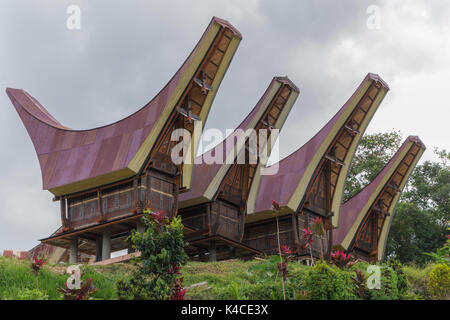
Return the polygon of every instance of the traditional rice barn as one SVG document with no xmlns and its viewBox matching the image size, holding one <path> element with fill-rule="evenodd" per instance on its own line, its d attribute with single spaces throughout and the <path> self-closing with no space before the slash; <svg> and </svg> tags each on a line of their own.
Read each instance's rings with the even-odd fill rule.
<svg viewBox="0 0 450 320">
<path fill-rule="evenodd" d="M 190 245 L 188 249 L 188 254 L 202 259 L 208 254 L 210 261 L 232 257 L 251 255 L 260 252 L 249 246 L 245 245 L 242 241 L 244 234 L 244 222 L 247 210 L 247 203 L 253 201 L 260 181 L 260 169 L 265 166 L 267 158 L 260 158 L 256 151 L 264 149 L 270 154 L 271 146 L 267 139 L 256 139 L 254 145 L 250 145 L 250 136 L 245 132 L 252 132 L 259 136 L 263 129 L 266 134 L 266 138 L 270 138 L 273 129 L 281 129 L 291 109 L 299 94 L 298 88 L 286 77 L 275 77 L 270 84 L 254 108 L 234 132 L 214 148 L 197 158 L 194 166 L 192 184 L 188 191 L 180 194 L 179 207 L 179 213 L 185 226 L 185 236 Z M 213 164 L 208 159 L 216 159 Z"/>
<path fill-rule="evenodd" d="M 73 130 L 61 124 L 34 98 L 24 90 L 7 88 L 6 92 L 20 116 L 33 142 L 40 164 L 44 188 L 55 195 L 54 200 L 61 202 L 61 228 L 41 242 L 70 249 L 70 262 L 76 262 L 79 251 L 96 255 L 97 261 L 110 258 L 111 251 L 129 248 L 129 244 L 123 240 L 133 228 L 142 229 L 142 210 L 148 208 L 154 211 L 163 210 L 168 217 L 176 216 L 179 189 L 190 184 L 192 166 L 174 165 L 169 154 L 174 143 L 170 141 L 172 130 L 182 127 L 192 133 L 195 126 L 204 126 L 214 97 L 242 37 L 240 33 L 227 21 L 214 17 L 201 38 L 187 59 L 165 87 L 145 106 L 131 115 L 115 123 L 89 130 Z M 197 141 L 191 140 L 191 149 L 184 156 L 194 158 Z"/>
<path fill-rule="evenodd" d="M 276 252 L 278 247 L 277 240 L 276 222 L 272 210 L 272 200 L 277 201 L 281 208 L 279 213 L 280 233 L 281 243 L 295 248 L 300 257 L 309 255 L 305 248 L 302 238 L 302 231 L 311 225 L 312 218 L 321 217 L 324 222 L 327 235 L 328 243 L 316 238 L 313 244 L 314 255 L 319 256 L 320 241 L 325 251 L 330 251 L 333 228 L 337 227 L 340 215 L 341 202 L 346 177 L 356 148 L 373 115 L 389 89 L 388 85 L 376 74 L 368 74 L 350 98 L 331 120 L 310 140 L 303 146 L 289 156 L 267 169 L 278 173 L 262 176 L 255 201 L 249 204 L 245 225 L 244 242 L 248 245 L 269 254 Z"/>
<path fill-rule="evenodd" d="M 423 144 L 416 138 L 410 137 L 387 166 L 371 184 L 341 207 L 343 190 L 352 159 L 361 137 L 390 87 L 376 74 L 368 74 L 350 98 L 329 122 L 301 148 L 274 165 L 266 167 L 267 158 L 260 153 L 270 155 L 272 144 L 260 136 L 254 141 L 248 133 L 252 128 L 256 134 L 266 132 L 266 139 L 275 136 L 284 123 L 299 94 L 299 89 L 286 77 L 275 77 L 253 109 L 233 133 L 221 143 L 199 157 L 195 157 L 200 136 L 193 133 L 205 124 L 215 95 L 242 37 L 238 31 L 226 21 L 214 17 L 195 48 L 167 85 L 146 105 L 131 115 L 112 124 L 88 130 L 73 130 L 61 124 L 34 98 L 24 90 L 7 88 L 7 93 L 23 122 L 33 142 L 40 164 L 44 189 L 50 191 L 60 203 L 61 227 L 47 238 L 41 239 L 42 245 L 33 252 L 56 252 L 53 246 L 69 249 L 69 253 L 58 250 L 58 260 L 68 255 L 71 263 L 94 254 L 96 262 L 109 259 L 112 251 L 127 249 L 132 252 L 130 244 L 124 240 L 133 229 L 143 230 L 142 220 L 143 210 L 162 211 L 171 219 L 179 213 L 185 226 L 184 235 L 189 244 L 188 251 L 190 258 L 216 260 L 239 256 L 245 257 L 261 253 L 273 254 L 278 250 L 276 221 L 272 211 L 272 199 L 280 204 L 279 216 L 281 243 L 295 248 L 300 258 L 309 256 L 302 238 L 302 230 L 311 226 L 312 219 L 319 217 L 324 220 L 327 241 L 316 236 L 312 248 L 313 256 L 320 257 L 320 251 L 330 252 L 334 244 L 348 251 L 354 251 L 360 258 L 372 261 L 382 257 L 392 215 L 399 193 L 424 150 Z M 175 164 L 171 158 L 171 151 L 178 141 L 170 141 L 174 129 L 185 129 L 193 136 L 184 152 L 181 164 Z"/>
<path fill-rule="evenodd" d="M 419 138 L 415 136 L 409 136 L 396 153 L 374 180 L 357 194 L 342 205 L 341 216 L 338 227 L 333 236 L 333 244 L 340 247 L 345 250 L 353 253 L 359 258 L 366 261 L 373 262 L 378 261 L 383 259 L 386 246 L 386 242 L 396 205 L 402 191 L 411 173 L 425 150 L 425 146 Z"/>
</svg>

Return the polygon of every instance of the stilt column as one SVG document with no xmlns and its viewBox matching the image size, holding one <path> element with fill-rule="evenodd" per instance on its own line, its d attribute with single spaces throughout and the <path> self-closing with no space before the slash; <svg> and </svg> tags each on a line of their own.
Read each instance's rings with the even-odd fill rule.
<svg viewBox="0 0 450 320">
<path fill-rule="evenodd" d="M 102 243 L 102 260 L 106 260 L 111 258 L 111 231 L 109 228 L 105 228 L 103 232 Z"/>
<path fill-rule="evenodd" d="M 96 241 L 96 262 L 98 262 L 102 260 L 102 238 L 98 238 Z"/>
<path fill-rule="evenodd" d="M 215 242 L 211 242 L 209 248 L 209 261 L 211 262 L 215 262 L 217 261 L 216 250 L 216 246 Z"/>
<path fill-rule="evenodd" d="M 69 263 L 72 264 L 76 264 L 78 261 L 78 238 L 79 237 L 75 236 L 71 238 L 70 249 Z"/>
</svg>

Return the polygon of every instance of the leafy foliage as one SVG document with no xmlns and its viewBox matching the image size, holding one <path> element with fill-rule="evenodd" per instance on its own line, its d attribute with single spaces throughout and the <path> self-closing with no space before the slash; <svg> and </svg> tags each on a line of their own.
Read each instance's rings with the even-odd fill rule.
<svg viewBox="0 0 450 320">
<path fill-rule="evenodd" d="M 354 285 L 352 279 L 351 272 L 341 270 L 334 266 L 330 266 L 324 262 L 320 261 L 315 266 L 310 269 L 304 282 L 304 291 L 306 291 L 306 298 L 314 300 L 337 300 L 356 299 L 357 297 L 354 290 Z"/>
<path fill-rule="evenodd" d="M 448 266 L 450 266 L 450 237 L 448 234 L 447 236 L 447 240 L 443 247 L 441 248 L 436 249 L 436 252 L 433 252 L 429 253 L 425 252 L 424 254 L 429 256 L 433 258 L 437 263 L 444 264 Z"/>
<path fill-rule="evenodd" d="M 362 137 L 353 159 L 346 182 L 343 200 L 345 201 L 352 197 L 362 189 L 366 185 L 372 181 L 388 162 L 399 148 L 402 140 L 401 132 L 397 131 L 394 131 L 389 133 L 383 133 L 367 134 Z"/>
<path fill-rule="evenodd" d="M 381 289 L 369 290 L 369 300 L 396 300 L 400 299 L 400 295 L 398 287 L 399 287 L 398 282 L 398 276 L 394 269 L 390 267 L 386 266 L 381 266 Z"/>
<path fill-rule="evenodd" d="M 269 279 L 273 279 L 277 276 L 278 272 L 278 265 L 282 262 L 279 256 L 280 255 L 272 255 L 263 263 L 253 265 L 247 270 L 251 273 L 255 273 L 263 280 Z"/>
<path fill-rule="evenodd" d="M 186 263 L 187 257 L 185 250 L 186 244 L 183 237 L 183 227 L 180 217 L 176 217 L 170 222 L 160 214 L 147 213 L 143 218 L 146 229 L 144 233 L 133 232 L 131 237 L 134 247 L 141 252 L 140 262 L 142 266 L 135 270 L 130 279 L 121 279 L 117 284 L 118 294 L 120 299 L 133 299 L 137 300 L 146 299 L 159 299 L 180 298 L 185 295 L 182 286 L 182 280 L 178 271 L 180 267 Z"/>
<path fill-rule="evenodd" d="M 356 268 L 354 277 L 352 279 L 354 282 L 356 290 L 357 295 L 362 299 L 367 299 L 368 296 L 367 279 L 366 275 L 361 270 L 357 269 Z"/>
<path fill-rule="evenodd" d="M 428 289 L 431 295 L 434 299 L 450 299 L 450 266 L 443 264 L 437 264 L 432 270 L 429 275 Z"/>
<path fill-rule="evenodd" d="M 403 270 L 403 265 L 398 260 L 394 259 L 391 259 L 386 262 L 386 266 L 390 267 L 396 272 L 397 276 L 397 287 L 399 292 L 400 298 L 402 298 L 406 297 L 408 288 L 408 284 L 406 276 Z"/>
<path fill-rule="evenodd" d="M 235 300 L 248 300 L 248 297 L 245 296 L 240 294 L 240 288 L 239 284 L 235 281 L 232 281 L 228 288 L 229 291 Z"/>
</svg>

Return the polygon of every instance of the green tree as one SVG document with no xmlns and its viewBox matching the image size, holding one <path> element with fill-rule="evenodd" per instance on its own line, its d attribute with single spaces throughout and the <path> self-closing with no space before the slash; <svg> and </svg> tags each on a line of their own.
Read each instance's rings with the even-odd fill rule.
<svg viewBox="0 0 450 320">
<path fill-rule="evenodd" d="M 376 176 L 383 168 L 397 151 L 401 144 L 402 138 L 400 131 L 394 131 L 387 133 L 376 133 L 363 136 L 353 158 L 352 162 L 346 182 L 344 193 L 344 201 L 345 201 L 352 197 L 373 180 Z"/>
</svg>

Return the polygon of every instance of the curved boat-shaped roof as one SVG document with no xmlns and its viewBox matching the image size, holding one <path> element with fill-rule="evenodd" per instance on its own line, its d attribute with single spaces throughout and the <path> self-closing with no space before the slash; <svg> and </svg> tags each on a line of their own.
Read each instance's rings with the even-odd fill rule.
<svg viewBox="0 0 450 320">
<path fill-rule="evenodd" d="M 262 117 L 271 105 L 272 101 L 283 88 L 287 88 L 291 92 L 286 100 L 282 104 L 281 113 L 278 119 L 273 125 L 275 129 L 281 129 L 289 113 L 299 94 L 299 89 L 286 77 L 274 77 L 266 90 L 256 105 L 238 127 L 232 133 L 216 146 L 195 159 L 194 164 L 192 184 L 189 190 L 179 195 L 179 207 L 181 208 L 212 200 L 227 172 L 234 160 L 244 147 L 246 135 L 244 134 L 247 129 L 255 129 L 258 125 Z M 204 159 L 216 159 L 219 158 L 219 163 L 209 163 Z"/>
<path fill-rule="evenodd" d="M 263 174 L 260 183 L 254 212 L 249 211 L 246 221 L 251 222 L 271 217 L 272 200 L 277 201 L 284 213 L 297 211 L 308 189 L 331 147 L 339 143 L 346 148 L 339 149 L 336 153 L 337 158 L 344 164 L 339 170 L 334 180 L 334 187 L 336 191 L 332 201 L 333 221 L 334 226 L 338 221 L 344 183 L 353 155 L 361 137 L 382 100 L 389 89 L 388 85 L 378 75 L 369 73 L 345 104 L 321 130 L 300 148 L 279 162 L 265 169 L 276 174 Z M 353 135 L 344 132 L 349 123 L 356 119 L 358 123 L 358 132 Z"/>
<path fill-rule="evenodd" d="M 381 227 L 381 236 L 378 245 L 378 260 L 381 260 L 384 252 L 385 243 L 396 204 L 405 185 L 411 173 L 425 150 L 425 146 L 418 136 L 409 136 L 396 153 L 379 174 L 368 185 L 342 205 L 340 226 L 333 233 L 333 244 L 342 246 L 345 250 L 349 250 L 361 225 L 379 199 L 382 199 L 386 210 L 391 215 L 387 216 Z"/>
<path fill-rule="evenodd" d="M 8 88 L 6 92 L 20 116 L 31 138 L 38 156 L 42 174 L 43 188 L 58 196 L 96 187 L 130 177 L 139 173 L 161 131 L 178 103 L 180 98 L 198 71 L 200 66 L 208 63 L 206 73 L 213 69 L 214 78 L 209 79 L 212 89 L 204 102 L 200 117 L 204 125 L 212 102 L 222 79 L 242 37 L 240 33 L 227 21 L 214 17 L 198 43 L 180 68 L 162 90 L 145 106 L 130 116 L 112 124 L 88 130 L 74 130 L 62 125 L 35 99 L 24 90 Z"/>
</svg>

